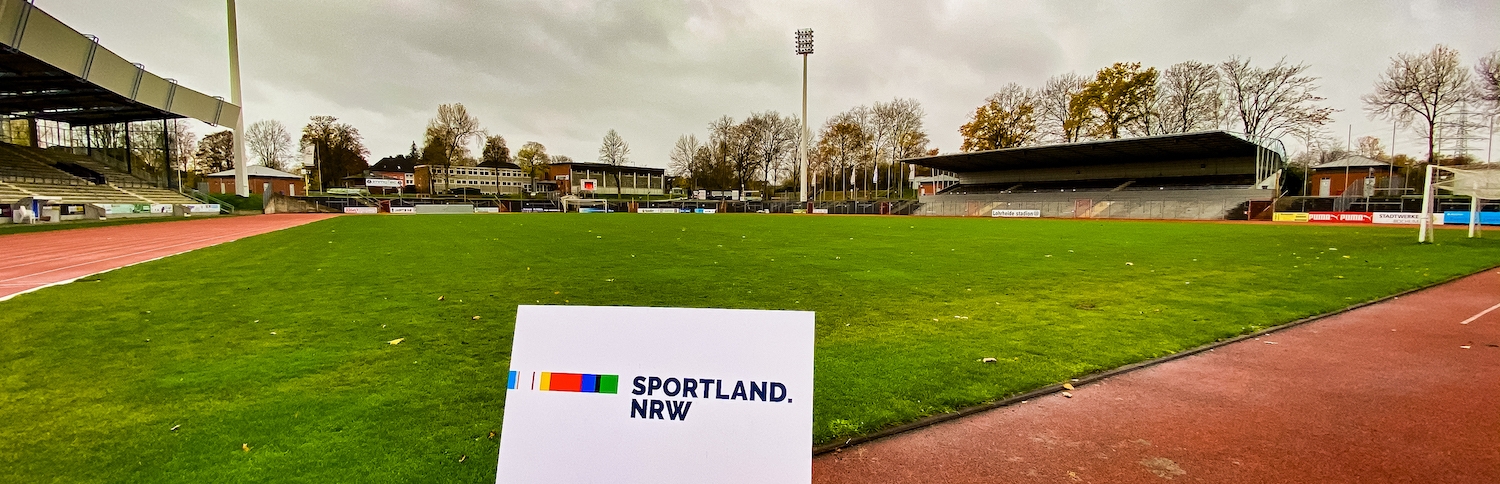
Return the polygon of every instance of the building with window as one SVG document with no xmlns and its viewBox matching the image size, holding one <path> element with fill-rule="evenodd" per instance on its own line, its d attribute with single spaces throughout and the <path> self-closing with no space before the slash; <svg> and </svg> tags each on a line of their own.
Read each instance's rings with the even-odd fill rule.
<svg viewBox="0 0 1500 484">
<path fill-rule="evenodd" d="M 564 195 L 588 196 L 601 195 L 664 195 L 670 187 L 664 169 L 632 166 L 621 166 L 598 163 L 562 163 L 551 165 L 542 182 L 555 182 L 557 191 Z"/>
<path fill-rule="evenodd" d="M 273 169 L 259 165 L 250 165 L 245 168 L 248 176 L 250 190 L 252 194 L 264 195 L 270 193 L 293 196 L 306 195 L 306 188 L 302 176 Z M 226 193 L 231 194 L 235 193 L 235 170 L 227 170 L 207 175 L 204 178 L 208 186 L 208 192 L 218 194 Z"/>
<path fill-rule="evenodd" d="M 1310 166 L 1307 191 L 1309 196 L 1326 197 L 1339 197 L 1348 192 L 1350 196 L 1361 197 L 1384 195 L 1400 195 L 1404 189 L 1405 173 L 1403 168 L 1394 166 L 1390 163 L 1357 155 L 1346 156 L 1346 157 Z"/>
<path fill-rule="evenodd" d="M 492 194 L 504 195 L 520 194 L 528 190 L 531 184 L 530 178 L 525 175 L 517 165 L 510 163 L 499 163 L 498 166 L 455 166 L 419 165 L 415 167 L 414 179 L 416 192 L 437 194 L 454 193 Z"/>
<path fill-rule="evenodd" d="M 381 159 L 376 163 L 365 173 L 364 178 L 379 178 L 399 180 L 405 187 L 415 187 L 415 169 L 420 161 L 401 155 Z"/>
</svg>

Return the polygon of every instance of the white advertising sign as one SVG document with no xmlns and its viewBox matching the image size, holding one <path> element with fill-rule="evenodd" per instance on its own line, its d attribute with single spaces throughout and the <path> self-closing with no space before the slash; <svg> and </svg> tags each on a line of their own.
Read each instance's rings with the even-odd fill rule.
<svg viewBox="0 0 1500 484">
<path fill-rule="evenodd" d="M 344 208 L 344 213 L 349 214 L 378 214 L 378 208 L 374 207 L 356 207 L 350 206 Z"/>
<path fill-rule="evenodd" d="M 214 213 L 216 214 L 220 212 L 220 204 L 183 204 L 183 205 L 189 213 Z"/>
<path fill-rule="evenodd" d="M 403 186 L 402 180 L 383 178 L 367 178 L 365 181 L 365 186 L 370 187 L 399 188 Z"/>
<path fill-rule="evenodd" d="M 696 483 L 703 482 L 806 483 L 811 481 L 814 314 L 810 312 L 704 309 L 558 306 L 519 306 L 516 321 L 498 459 L 497 483 L 594 483 L 609 482 Z"/>
<path fill-rule="evenodd" d="M 674 208 L 638 208 L 636 213 L 678 213 L 678 209 Z"/>
<path fill-rule="evenodd" d="M 500 213 L 499 207 L 474 207 L 474 213 Z"/>
<path fill-rule="evenodd" d="M 413 207 L 390 207 L 390 213 L 395 214 L 415 214 L 417 210 Z"/>
<path fill-rule="evenodd" d="M 150 204 L 150 213 L 157 214 L 168 214 L 173 213 L 173 205 L 169 204 Z"/>
<path fill-rule="evenodd" d="M 1041 217 L 1041 210 L 1018 210 L 996 209 L 992 211 L 991 217 L 1019 218 L 1037 218 Z"/>
<path fill-rule="evenodd" d="M 1372 218 L 1372 222 L 1376 224 L 1389 224 L 1420 225 L 1420 213 L 1403 213 L 1381 212 L 1374 212 Z M 1433 221 L 1435 225 L 1444 225 L 1444 214 L 1440 212 L 1433 214 Z"/>
</svg>

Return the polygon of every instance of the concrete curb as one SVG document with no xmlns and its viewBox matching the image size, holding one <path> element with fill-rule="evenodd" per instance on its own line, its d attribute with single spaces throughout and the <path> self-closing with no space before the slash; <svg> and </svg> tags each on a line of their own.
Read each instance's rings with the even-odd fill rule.
<svg viewBox="0 0 1500 484">
<path fill-rule="evenodd" d="M 1229 345 L 1342 314 L 1368 306 L 1381 303 L 1499 268 L 1498 264 L 1478 271 L 1448 278 L 1440 281 L 1334 311 L 1297 320 L 1258 331 L 1218 341 L 1172 354 L 1077 378 L 1074 384 L 1075 388 L 1140 369 L 1157 365 Z M 1043 387 L 994 402 L 964 408 L 953 412 L 929 416 L 904 424 L 867 434 L 847 438 L 845 442 L 836 442 L 812 447 L 812 454 L 816 456 L 838 451 L 842 449 L 920 429 L 967 416 L 1012 405 L 1062 391 L 1062 383 Z"/>
</svg>

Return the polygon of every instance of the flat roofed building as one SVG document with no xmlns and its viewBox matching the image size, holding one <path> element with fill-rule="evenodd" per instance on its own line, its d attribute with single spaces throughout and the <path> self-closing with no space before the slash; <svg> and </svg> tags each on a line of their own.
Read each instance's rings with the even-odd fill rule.
<svg viewBox="0 0 1500 484">
<path fill-rule="evenodd" d="M 302 176 L 258 165 L 251 165 L 246 167 L 251 193 L 264 195 L 268 192 L 282 195 L 297 196 L 306 194 L 305 184 Z M 210 193 L 235 193 L 235 170 L 226 170 L 205 176 Z"/>
<path fill-rule="evenodd" d="M 480 193 L 506 195 L 523 193 L 528 190 L 532 180 L 522 172 L 519 166 L 511 163 L 502 163 L 497 166 L 455 166 L 445 167 L 433 165 L 419 165 L 415 167 L 414 179 L 416 188 L 419 193 L 450 193 L 462 191 L 476 190 Z"/>
<path fill-rule="evenodd" d="M 647 167 L 621 166 L 598 163 L 564 163 L 550 165 L 546 181 L 556 182 L 558 192 L 564 195 L 666 195 L 669 184 L 664 169 Z"/>
<path fill-rule="evenodd" d="M 1390 194 L 1398 196 L 1404 188 L 1405 170 L 1390 163 L 1358 155 L 1351 155 L 1343 158 L 1309 166 L 1311 173 L 1308 179 L 1308 196 L 1329 197 L 1337 197 L 1346 195 L 1361 197 Z"/>
</svg>

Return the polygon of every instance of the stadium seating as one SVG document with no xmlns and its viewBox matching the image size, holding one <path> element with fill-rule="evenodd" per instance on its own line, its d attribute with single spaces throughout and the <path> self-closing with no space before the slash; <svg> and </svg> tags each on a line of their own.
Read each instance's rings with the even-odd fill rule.
<svg viewBox="0 0 1500 484">
<path fill-rule="evenodd" d="M 151 186 L 150 182 L 120 171 L 89 157 L 60 150 L 45 150 L 0 143 L 0 203 L 9 203 L 28 196 L 39 195 L 62 197 L 63 203 L 182 204 L 202 203 L 174 191 Z M 90 172 L 107 183 L 97 184 L 63 170 L 60 166 L 76 171 Z"/>
</svg>

